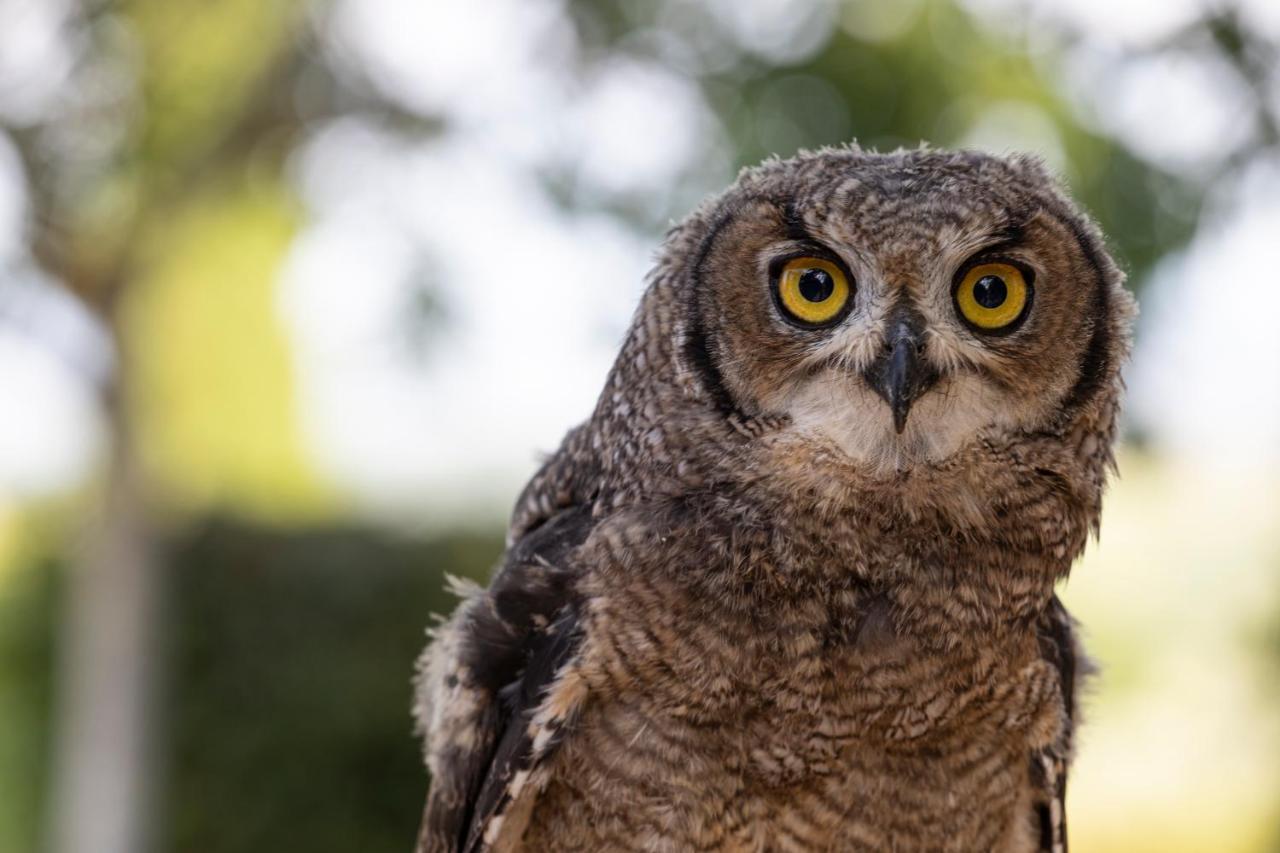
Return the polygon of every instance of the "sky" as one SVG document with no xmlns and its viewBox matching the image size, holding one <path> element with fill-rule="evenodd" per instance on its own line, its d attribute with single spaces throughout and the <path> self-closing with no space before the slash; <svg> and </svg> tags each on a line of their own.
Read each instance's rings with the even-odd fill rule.
<svg viewBox="0 0 1280 853">
<path fill-rule="evenodd" d="M 715 65 L 716 52 L 672 53 L 665 62 L 617 61 L 584 80 L 563 73 L 576 45 L 555 0 L 481 0 L 488 9 L 400 0 L 338 0 L 322 45 L 338 65 L 360 69 L 408 110 L 449 115 L 451 131 L 430 143 L 410 145 L 353 116 L 320 127 L 294 156 L 289 171 L 306 205 L 307 219 L 280 272 L 276 306 L 294 355 L 304 442 L 316 467 L 372 514 L 394 516 L 429 506 L 443 522 L 481 507 L 505 509 L 516 489 L 569 427 L 589 414 L 644 284 L 656 243 L 606 215 L 568 212 L 530 177 L 530 167 L 567 167 L 602 196 L 644 205 L 655 187 L 675 187 L 692 201 L 714 186 L 685 185 L 691 164 L 724 161 L 724 133 L 683 72 Z M 1271 326 L 1279 312 L 1280 163 L 1261 164 L 1210 199 L 1210 214 L 1187 250 L 1161 264 L 1143 305 L 1141 345 L 1128 372 L 1130 421 L 1158 448 L 1196 465 L 1280 464 L 1280 337 Z M 111 360 L 100 333 L 54 285 L 24 270 L 20 235 L 27 204 L 23 176 L 7 139 L 0 138 L 0 305 L 0 400 L 21 401 L 0 418 L 0 500 L 16 501 L 64 493 L 85 480 L 101 450 L 102 432 L 91 389 Z M 1031 4 L 1031 14 L 1062 22 L 1087 36 L 1061 68 L 1063 84 L 1087 120 L 1121 136 L 1146 157 L 1171 169 L 1208 169 L 1243 139 L 1240 91 L 1229 71 L 1202 60 L 1133 58 L 1134 53 L 1194 17 L 1200 0 L 1063 0 Z M 817 47 L 832 26 L 856 26 L 870 37 L 893 37 L 919 3 L 874 4 L 849 12 L 823 0 L 802 4 L 711 0 L 706 5 L 748 50 L 795 60 Z M 41 92 L 18 85 L 63 61 L 49 21 L 60 5 L 0 0 L 0 99 L 11 113 L 37 109 Z M 1032 105 L 998 102 L 968 130 L 967 142 L 999 152 L 1029 147 L 1060 158 L 1052 126 Z M 406 344 L 405 315 L 426 286 L 433 289 L 446 322 L 417 345 Z M 1250 23 L 1280 36 L 1280 4 L 1250 0 Z M 1014 0 L 966 0 L 996 26 L 1010 16 Z"/>
</svg>

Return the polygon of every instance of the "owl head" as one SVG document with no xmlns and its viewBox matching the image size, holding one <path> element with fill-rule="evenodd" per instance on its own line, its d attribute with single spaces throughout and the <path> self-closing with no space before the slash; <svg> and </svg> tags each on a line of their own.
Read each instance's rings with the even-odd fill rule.
<svg viewBox="0 0 1280 853">
<path fill-rule="evenodd" d="M 868 475 L 890 478 L 915 469 L 938 467 L 974 442 L 1065 431 L 1085 408 L 1113 419 L 1118 365 L 1126 351 L 1132 302 L 1095 226 L 1068 200 L 1036 159 L 922 149 L 878 155 L 847 147 L 773 161 L 743 173 L 733 187 L 695 213 L 668 241 L 664 282 L 679 307 L 677 357 L 690 384 L 718 410 L 787 422 L 787 432 L 832 449 Z"/>
</svg>

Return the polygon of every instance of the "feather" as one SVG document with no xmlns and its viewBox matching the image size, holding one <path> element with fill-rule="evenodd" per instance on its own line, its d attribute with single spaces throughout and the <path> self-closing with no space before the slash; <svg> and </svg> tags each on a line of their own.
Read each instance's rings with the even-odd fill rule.
<svg viewBox="0 0 1280 853">
<path fill-rule="evenodd" d="M 531 529 L 512 547 L 488 591 L 467 580 L 449 577 L 450 588 L 464 599 L 454 618 L 435 631 L 435 640 L 420 663 L 415 711 L 424 740 L 433 782 L 424 811 L 418 846 L 420 853 L 483 849 L 486 837 L 498 833 L 508 806 L 519 797 L 530 774 L 550 754 L 579 702 L 567 702 L 562 695 L 578 683 L 570 664 L 581 638 L 577 623 L 570 554 L 590 530 L 590 513 L 581 507 L 559 512 Z"/>
</svg>

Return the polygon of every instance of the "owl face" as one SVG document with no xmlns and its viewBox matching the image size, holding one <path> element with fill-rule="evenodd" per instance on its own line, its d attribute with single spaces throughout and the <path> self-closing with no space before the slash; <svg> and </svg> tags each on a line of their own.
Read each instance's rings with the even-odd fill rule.
<svg viewBox="0 0 1280 853">
<path fill-rule="evenodd" d="M 1105 297 L 1120 279 L 1087 223 L 1034 161 L 928 151 L 875 155 L 844 151 L 770 165 L 746 176 L 715 207 L 686 277 L 696 328 L 690 336 L 689 359 L 711 374 L 733 405 L 748 411 L 787 416 L 794 434 L 832 445 L 867 471 L 885 475 L 943 462 L 980 436 L 1047 430 L 1097 373 L 1106 343 Z"/>
</svg>

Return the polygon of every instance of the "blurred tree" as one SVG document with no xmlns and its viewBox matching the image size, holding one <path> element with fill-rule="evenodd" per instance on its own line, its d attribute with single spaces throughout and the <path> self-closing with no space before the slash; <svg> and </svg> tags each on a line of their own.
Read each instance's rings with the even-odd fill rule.
<svg viewBox="0 0 1280 853">
<path fill-rule="evenodd" d="M 502 550 L 500 535 L 459 535 L 418 543 L 355 527 L 312 528 L 294 532 L 264 530 L 216 519 L 174 541 L 168 559 L 175 568 L 169 585 L 167 709 L 172 720 L 158 848 L 195 853 L 253 853 L 264 850 L 402 852 L 415 834 L 427 784 L 409 724 L 410 674 L 423 645 L 429 613 L 448 613 L 456 603 L 442 588 L 445 571 L 482 579 Z"/>
<path fill-rule="evenodd" d="M 161 539 L 156 551 L 167 566 L 161 596 L 163 616 L 157 632 L 165 674 L 159 685 L 164 752 L 157 757 L 158 791 L 150 829 L 154 849 L 203 853 L 253 853 L 263 850 L 402 852 L 415 833 L 426 785 L 409 718 L 411 673 L 432 613 L 449 613 L 455 602 L 444 590 L 444 572 L 482 579 L 501 552 L 501 535 L 455 535 L 423 542 L 390 536 L 383 530 L 349 525 L 274 530 L 221 516 Z M 0 588 L 0 756 L 0 779 L 16 780 L 0 800 L 0 852 L 38 850 L 38 806 L 47 774 L 43 759 L 52 731 L 54 632 L 59 596 L 70 569 L 64 563 L 46 561 L 27 566 Z"/>
<path fill-rule="evenodd" d="M 14 780 L 14 784 L 4 786 L 4 796 L 0 798 L 0 852 L 11 853 L 37 849 L 41 803 L 48 780 L 47 756 L 52 733 L 51 714 L 53 709 L 54 637 L 62 573 L 46 561 L 37 561 L 15 570 L 0 589 L 0 721 L 0 780 Z"/>
<path fill-rule="evenodd" d="M 150 796 L 146 769 L 152 757 L 147 740 L 156 585 L 148 477 L 133 402 L 146 392 L 132 382 L 143 342 L 125 333 L 126 316 L 136 283 L 164 273 L 164 251 L 176 248 L 170 224 L 183 216 L 199 186 L 234 184 L 277 113 L 280 86 L 298 62 L 300 9 L 286 4 L 218 3 L 193 16 L 173 5 L 142 0 L 114 8 L 105 4 L 82 8 L 77 25 L 87 45 L 78 75 L 117 77 L 131 65 L 138 75 L 98 103 L 71 104 L 16 134 L 34 192 L 33 252 L 42 265 L 73 291 L 98 316 L 116 346 L 117 368 L 102 396 L 109 432 L 101 515 L 90 523 L 78 548 L 80 566 L 71 574 L 60 692 L 53 849 L 133 852 L 145 844 L 144 804 Z M 276 253 L 288 244 L 286 231 L 276 238 Z M 104 134 L 116 144 L 101 145 Z M 116 110 L 111 117 L 94 110 Z"/>
<path fill-rule="evenodd" d="M 272 316 L 274 272 L 291 239 L 297 213 L 283 178 L 283 160 L 308 117 L 295 109 L 294 96 L 302 81 L 331 80 L 319 68 L 305 4 L 229 0 L 193 9 L 157 0 L 77 6 L 67 25 L 80 48 L 70 95 L 34 123 L 7 128 L 24 158 L 34 209 L 29 242 L 33 256 L 96 315 L 114 343 L 116 369 L 101 392 L 110 445 L 99 485 L 101 510 L 89 521 L 76 551 L 79 564 L 70 575 L 61 668 L 53 850 L 129 853 L 145 846 L 151 748 L 148 742 L 157 581 L 154 532 L 163 502 L 191 506 L 227 505 L 261 511 L 321 509 L 332 502 L 301 459 L 292 421 L 292 383 L 283 342 Z M 322 106 L 339 100 L 331 85 Z"/>
</svg>

